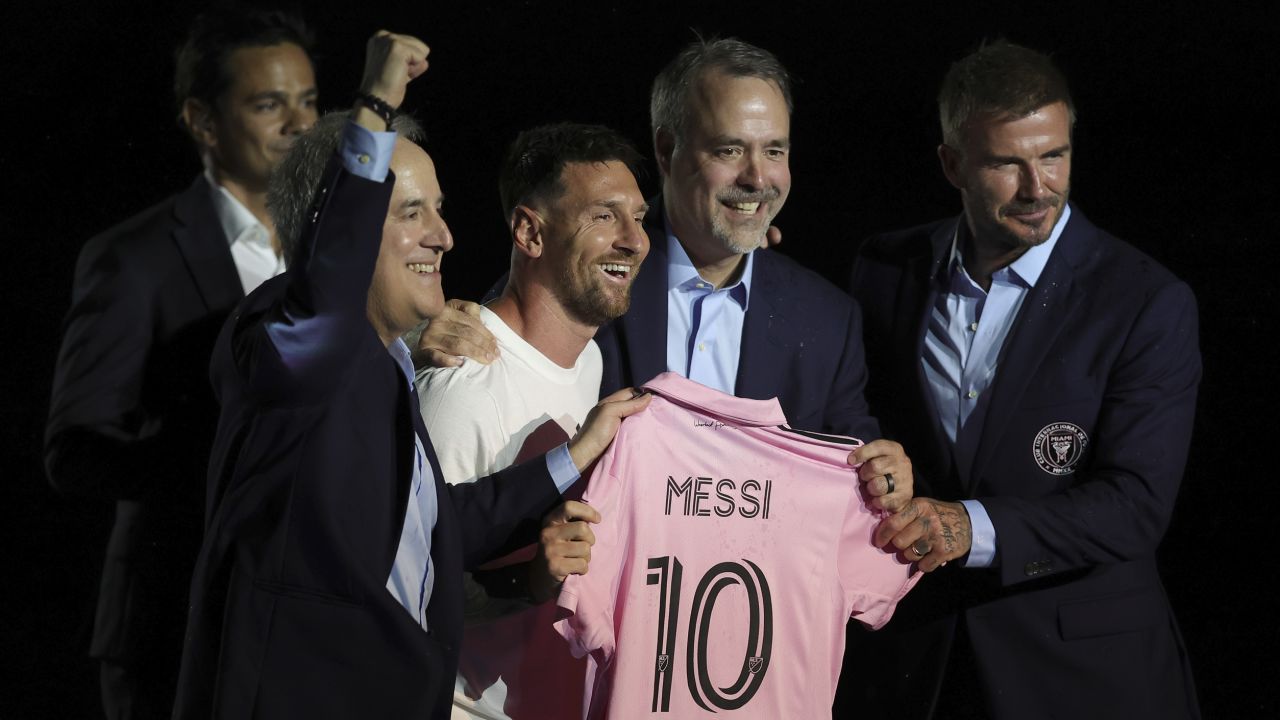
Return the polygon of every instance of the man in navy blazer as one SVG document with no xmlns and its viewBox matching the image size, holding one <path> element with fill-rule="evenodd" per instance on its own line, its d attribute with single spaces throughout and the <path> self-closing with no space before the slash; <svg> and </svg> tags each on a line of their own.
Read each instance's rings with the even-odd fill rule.
<svg viewBox="0 0 1280 720">
<path fill-rule="evenodd" d="M 90 654 L 99 660 L 103 709 L 108 718 L 166 717 L 172 709 L 190 579 L 201 537 L 204 477 L 218 410 L 207 380 L 207 362 L 223 320 L 248 291 L 283 267 L 271 244 L 272 226 L 265 207 L 267 176 L 291 142 L 315 121 L 316 86 L 309 54 L 309 31 L 297 20 L 277 11 L 209 10 L 196 19 L 177 58 L 174 87 L 182 125 L 190 134 L 205 168 L 186 189 L 90 240 L 81 251 L 54 379 L 45 448 L 49 481 L 64 493 L 114 502 L 114 523 L 104 558 Z"/>
<path fill-rule="evenodd" d="M 1157 570 L 1156 550 L 1168 525 L 1188 454 L 1200 371 L 1195 300 L 1189 288 L 1149 257 L 1091 224 L 1068 199 L 1074 110 L 1064 79 L 1044 55 L 1004 42 L 989 44 L 951 66 L 939 97 L 944 139 L 938 151 L 946 178 L 962 192 L 963 216 L 869 239 L 860 252 L 850 287 L 866 313 L 871 381 L 868 396 L 887 433 L 910 449 L 918 471 L 917 517 L 904 523 L 895 541 L 927 571 L 938 568 L 907 597 L 884 632 L 854 637 L 839 702 L 868 718 L 982 717 L 1180 718 L 1200 716 L 1186 651 Z"/>
<path fill-rule="evenodd" d="M 271 202 L 291 268 L 250 295 L 228 319 L 214 351 L 211 374 L 222 408 L 209 474 L 206 533 L 192 584 L 192 602 L 174 717 L 447 717 L 462 622 L 462 571 L 533 537 L 523 529 L 540 519 L 610 442 L 622 418 L 648 404 L 625 390 L 599 404 L 572 440 L 542 457 L 470 484 L 446 487 L 427 433 L 421 424 L 404 333 L 444 309 L 439 270 L 453 240 L 439 213 L 442 197 L 431 160 L 422 149 L 390 128 L 413 135 L 412 122 L 392 117 L 409 81 L 426 70 L 427 47 L 415 38 L 381 32 L 369 41 L 362 91 L 350 116 L 325 117 L 297 144 L 273 180 Z M 579 503 L 567 503 L 551 514 L 539 557 L 553 581 L 586 569 L 595 511 Z"/>
<path fill-rule="evenodd" d="M 790 190 L 790 76 L 770 52 L 735 39 L 698 40 L 681 51 L 656 78 L 650 100 L 654 148 L 664 188 L 644 220 L 651 251 L 634 283 L 629 312 L 596 333 L 603 360 L 602 395 L 670 370 L 729 394 L 756 399 L 778 398 L 792 427 L 857 437 L 870 442 L 854 454 L 875 505 L 897 509 L 911 496 L 911 464 L 897 443 L 884 440 L 863 396 L 866 379 L 860 313 L 856 303 L 818 275 L 772 250 L 761 249 L 773 218 L 782 207 Z"/>
</svg>

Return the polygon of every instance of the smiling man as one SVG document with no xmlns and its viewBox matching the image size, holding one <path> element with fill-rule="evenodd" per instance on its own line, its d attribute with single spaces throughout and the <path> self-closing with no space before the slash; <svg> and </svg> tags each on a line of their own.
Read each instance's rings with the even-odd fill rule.
<svg viewBox="0 0 1280 720">
<path fill-rule="evenodd" d="M 551 586 L 572 572 L 585 572 L 592 540 L 586 522 L 600 519 L 592 508 L 559 497 L 609 444 L 622 418 L 649 402 L 626 390 L 598 404 L 574 435 L 540 455 L 472 483 L 445 485 L 431 437 L 420 422 L 406 332 L 445 309 L 439 274 L 454 241 L 441 215 L 443 199 L 432 159 L 417 142 L 421 134 L 409 118 L 395 115 L 410 81 L 427 70 L 427 47 L 418 39 L 382 31 L 368 42 L 364 78 L 351 114 L 326 116 L 294 147 L 272 180 L 270 200 L 291 268 L 249 295 L 223 327 L 210 369 L 222 409 L 209 472 L 206 533 L 191 587 L 192 602 L 174 717 L 446 717 L 456 667 L 463 607 L 462 573 L 508 548 L 530 542 L 536 535 L 517 531 L 546 517 L 539 582 Z"/>
<path fill-rule="evenodd" d="M 316 120 L 316 86 L 309 53 L 310 33 L 298 20 L 279 13 L 212 11 L 198 17 L 177 56 L 174 86 L 180 123 L 193 140 L 204 168 L 187 189 L 87 242 L 80 255 L 56 371 L 46 436 L 46 462 L 51 483 L 64 493 L 115 501 L 115 525 L 107 547 L 90 652 L 101 661 L 102 700 L 107 718 L 168 717 L 171 709 L 191 571 L 200 540 L 204 479 L 217 411 L 208 383 L 207 364 L 218 329 L 235 303 L 285 267 L 266 205 L 268 175 L 292 144 Z"/>
<path fill-rule="evenodd" d="M 875 507 L 902 508 L 912 493 L 911 465 L 900 444 L 880 439 L 880 429 L 862 394 L 866 380 L 860 310 L 850 298 L 817 274 L 762 246 L 771 223 L 784 204 L 791 188 L 791 80 L 778 58 L 765 50 L 733 38 L 693 42 L 676 55 L 655 79 L 649 102 L 654 145 L 663 191 L 651 204 L 644 224 L 652 246 L 646 269 L 636 280 L 631 309 L 596 335 L 604 361 L 601 394 L 645 382 L 668 370 L 725 393 L 755 400 L 777 398 L 790 424 L 797 428 L 857 437 L 868 443 L 852 455 Z"/>
<path fill-rule="evenodd" d="M 521 133 L 511 146 L 502 167 L 499 187 L 512 242 L 509 281 L 503 293 L 480 312 L 482 322 L 496 336 L 500 355 L 492 364 L 467 363 L 460 367 L 426 370 L 419 374 L 423 420 L 437 444 L 445 482 L 466 483 L 542 453 L 570 438 L 599 398 L 601 355 L 592 338 L 599 327 L 628 311 L 632 284 L 650 247 L 642 225 L 647 206 L 635 179 L 641 158 L 625 139 L 604 127 L 564 123 L 539 127 Z M 573 660 L 566 643 L 552 630 L 556 607 L 526 582 L 530 565 L 520 556 L 469 577 L 467 619 L 459 675 L 454 694 L 454 717 L 505 718 L 580 717 L 585 661 Z"/>
<path fill-rule="evenodd" d="M 937 150 L 946 179 L 961 192 L 962 216 L 870 239 L 861 249 L 851 288 L 867 314 L 867 336 L 892 340 L 868 346 L 872 383 L 867 394 L 887 433 L 911 447 L 919 472 L 916 516 L 890 518 L 898 546 L 929 548 L 918 564 L 935 571 L 907 598 L 886 631 L 854 639 L 843 699 L 871 718 L 1030 718 L 1034 717 L 1183 718 L 1200 716 L 1185 648 L 1158 573 L 1156 551 L 1172 514 L 1190 442 L 1200 374 L 1196 304 L 1190 289 L 1154 260 L 1091 224 L 1069 198 L 1075 112 L 1065 79 L 1045 55 L 1005 42 L 990 43 L 950 67 L 939 96 L 943 141 Z"/>
</svg>

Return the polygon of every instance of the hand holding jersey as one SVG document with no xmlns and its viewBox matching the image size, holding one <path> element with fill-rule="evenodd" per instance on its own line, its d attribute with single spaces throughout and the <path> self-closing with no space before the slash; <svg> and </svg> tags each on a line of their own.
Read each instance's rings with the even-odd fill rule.
<svg viewBox="0 0 1280 720">
<path fill-rule="evenodd" d="M 582 427 L 569 443 L 569 452 L 580 473 L 584 473 L 606 449 L 613 440 L 623 419 L 642 410 L 648 406 L 651 399 L 650 395 L 637 393 L 633 388 L 624 388 L 604 398 L 592 409 Z"/>
<path fill-rule="evenodd" d="M 602 518 L 599 512 L 590 506 L 578 501 L 567 501 L 547 516 L 539 540 L 539 547 L 530 571 L 530 588 L 533 598 L 539 602 L 553 598 L 560 586 L 570 574 L 586 574 L 595 537 L 589 524 L 600 522 Z"/>
<path fill-rule="evenodd" d="M 867 443 L 851 453 L 848 460 L 849 464 L 858 467 L 858 474 L 870 499 L 869 504 L 875 508 L 895 512 L 906 509 L 913 495 L 914 481 L 911 462 L 900 443 L 891 440 L 879 439 Z M 877 545 L 883 547 L 888 541 L 890 534 L 877 530 Z"/>
<path fill-rule="evenodd" d="M 967 509 L 960 503 L 919 497 L 911 499 L 905 508 L 882 521 L 876 532 L 877 544 L 883 537 L 890 538 L 893 545 L 925 572 L 931 572 L 951 561 L 969 554 L 972 540 L 972 529 Z"/>
</svg>

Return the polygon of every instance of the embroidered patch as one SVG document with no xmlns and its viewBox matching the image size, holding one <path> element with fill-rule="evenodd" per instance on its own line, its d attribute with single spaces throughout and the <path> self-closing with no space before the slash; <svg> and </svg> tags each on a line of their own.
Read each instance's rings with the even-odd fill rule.
<svg viewBox="0 0 1280 720">
<path fill-rule="evenodd" d="M 1035 438 L 1033 445 L 1033 457 L 1042 470 L 1053 475 L 1066 475 L 1074 472 L 1088 443 L 1088 436 L 1078 425 L 1064 422 L 1050 424 L 1041 429 Z"/>
</svg>

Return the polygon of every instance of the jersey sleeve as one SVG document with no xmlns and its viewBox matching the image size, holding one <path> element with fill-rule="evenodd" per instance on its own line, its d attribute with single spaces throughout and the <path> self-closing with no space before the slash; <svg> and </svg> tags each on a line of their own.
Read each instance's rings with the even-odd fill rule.
<svg viewBox="0 0 1280 720">
<path fill-rule="evenodd" d="M 923 575 L 913 564 L 905 562 L 895 553 L 876 547 L 873 541 L 875 529 L 881 515 L 866 506 L 859 491 L 853 490 L 841 533 L 838 551 L 838 571 L 850 616 L 873 630 L 881 629 L 890 619 L 898 603 Z"/>
<path fill-rule="evenodd" d="M 569 575 L 562 586 L 558 601 L 560 619 L 555 623 L 555 630 L 569 642 L 572 654 L 578 659 L 590 653 L 601 668 L 610 661 L 616 648 L 615 602 L 626 559 L 623 554 L 626 544 L 626 528 L 629 524 L 622 506 L 623 485 L 618 473 L 620 448 L 625 444 L 626 421 L 614 442 L 600 460 L 592 474 L 582 500 L 599 511 L 603 520 L 592 528 L 596 538 L 588 571 L 585 575 Z"/>
</svg>

